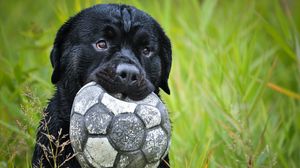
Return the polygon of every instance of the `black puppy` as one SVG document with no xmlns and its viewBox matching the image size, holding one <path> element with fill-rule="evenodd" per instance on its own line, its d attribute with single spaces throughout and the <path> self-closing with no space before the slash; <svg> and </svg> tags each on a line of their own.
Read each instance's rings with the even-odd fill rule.
<svg viewBox="0 0 300 168">
<path fill-rule="evenodd" d="M 169 94 L 168 79 L 171 66 L 171 45 L 169 40 L 158 23 L 151 17 L 145 13 L 131 6 L 123 5 L 110 4 L 108 5 L 97 5 L 82 11 L 78 14 L 68 20 L 58 31 L 56 37 L 51 55 L 51 62 L 54 69 L 52 76 L 52 82 L 56 87 L 56 91 L 44 113 L 45 114 L 37 133 L 37 142 L 34 152 L 32 161 L 33 167 L 52 167 L 60 165 L 73 168 L 80 167 L 75 157 L 73 157 L 73 151 L 69 141 L 69 123 L 71 107 L 75 96 L 78 90 L 84 85 L 90 81 L 95 81 L 101 85 L 106 91 L 112 94 L 116 94 L 136 100 L 144 99 L 149 93 L 154 92 L 158 94 L 160 88 Z M 167 155 L 158 167 L 170 167 L 166 164 L 169 160 Z"/>
</svg>

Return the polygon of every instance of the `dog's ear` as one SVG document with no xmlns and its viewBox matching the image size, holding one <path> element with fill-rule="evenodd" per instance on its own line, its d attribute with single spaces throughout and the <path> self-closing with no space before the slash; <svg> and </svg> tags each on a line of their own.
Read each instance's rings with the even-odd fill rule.
<svg viewBox="0 0 300 168">
<path fill-rule="evenodd" d="M 68 36 L 67 34 L 69 33 L 71 26 L 72 20 L 74 19 L 70 18 L 65 24 L 61 26 L 56 35 L 56 36 L 50 56 L 51 63 L 53 68 L 53 71 L 51 79 L 52 83 L 55 84 L 61 79 L 61 71 L 62 67 L 61 63 L 61 59 L 63 52 L 63 45 L 67 36 Z"/>
<path fill-rule="evenodd" d="M 168 85 L 168 81 L 171 67 L 172 59 L 172 53 L 171 44 L 169 39 L 161 28 L 160 29 L 160 49 L 160 53 L 162 70 L 161 74 L 160 85 L 159 87 L 168 94 L 170 94 L 170 90 Z"/>
<path fill-rule="evenodd" d="M 51 81 L 54 85 L 55 84 L 59 81 L 60 75 L 60 52 L 58 51 L 58 47 L 57 47 L 54 45 L 50 55 L 50 58 L 53 69 L 53 72 L 51 77 Z"/>
</svg>

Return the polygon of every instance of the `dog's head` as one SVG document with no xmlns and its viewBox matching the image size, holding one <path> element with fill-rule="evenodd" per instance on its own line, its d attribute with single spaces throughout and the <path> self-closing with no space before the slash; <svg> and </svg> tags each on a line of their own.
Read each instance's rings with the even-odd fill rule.
<svg viewBox="0 0 300 168">
<path fill-rule="evenodd" d="M 110 4 L 108 5 L 98 5 L 84 10 L 70 19 L 61 27 L 57 33 L 53 49 L 51 53 L 51 62 L 54 69 L 52 76 L 52 83 L 62 87 L 76 91 L 86 83 L 93 80 L 100 84 L 104 89 L 113 94 L 120 93 L 132 99 L 137 100 L 143 98 L 153 91 L 158 93 L 159 87 L 169 94 L 170 92 L 168 85 L 168 78 L 171 66 L 171 45 L 169 40 L 158 23 L 151 17 L 145 13 L 131 6 Z"/>
</svg>

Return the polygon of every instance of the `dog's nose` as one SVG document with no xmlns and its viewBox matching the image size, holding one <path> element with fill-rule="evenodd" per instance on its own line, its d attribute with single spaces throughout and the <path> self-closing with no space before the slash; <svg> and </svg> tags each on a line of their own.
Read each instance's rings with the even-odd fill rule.
<svg viewBox="0 0 300 168">
<path fill-rule="evenodd" d="M 138 75 L 139 77 L 140 73 L 137 67 L 133 65 L 129 64 L 119 64 L 116 69 L 116 73 L 119 78 L 120 78 L 123 83 L 128 85 L 132 84 L 138 80 Z"/>
</svg>

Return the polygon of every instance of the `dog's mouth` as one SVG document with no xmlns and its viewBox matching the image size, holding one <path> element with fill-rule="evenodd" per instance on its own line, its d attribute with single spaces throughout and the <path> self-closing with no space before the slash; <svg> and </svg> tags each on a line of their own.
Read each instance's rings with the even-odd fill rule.
<svg viewBox="0 0 300 168">
<path fill-rule="evenodd" d="M 98 68 L 94 71 L 92 73 L 88 78 L 87 82 L 86 83 L 93 81 L 94 81 L 103 87 L 108 93 L 117 98 L 121 100 L 125 100 L 126 98 L 130 98 L 131 100 L 135 100 L 135 101 L 144 99 L 148 95 L 155 90 L 155 89 L 152 83 L 142 74 L 136 74 L 135 76 L 131 75 L 131 76 L 125 74 L 119 73 L 118 72 L 117 68 L 113 67 L 107 67 L 103 68 Z"/>
<path fill-rule="evenodd" d="M 118 99 L 122 100 L 126 100 L 128 97 L 128 96 L 122 93 L 117 93 L 115 94 L 111 94 L 112 96 Z"/>
</svg>

